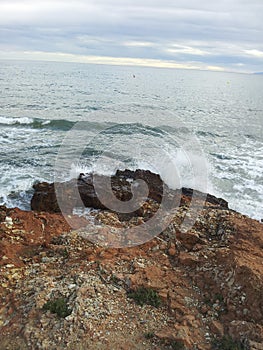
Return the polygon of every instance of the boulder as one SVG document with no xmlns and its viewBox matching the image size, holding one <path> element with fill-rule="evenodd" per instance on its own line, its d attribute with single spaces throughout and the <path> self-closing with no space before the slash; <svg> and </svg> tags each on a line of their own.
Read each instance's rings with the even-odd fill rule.
<svg viewBox="0 0 263 350">
<path fill-rule="evenodd" d="M 163 194 L 168 194 L 169 201 L 166 205 L 172 205 L 174 200 L 181 195 L 181 205 L 188 205 L 193 195 L 193 189 L 182 188 L 181 190 L 172 190 L 165 184 L 159 175 L 147 170 L 136 169 L 135 171 L 126 169 L 125 171 L 117 170 L 116 174 L 110 177 L 91 173 L 87 174 L 80 174 L 78 179 L 74 179 L 61 183 L 51 183 L 44 182 L 35 184 L 33 187 L 35 191 L 31 200 L 31 209 L 37 211 L 46 211 L 52 213 L 60 212 L 61 211 L 71 213 L 74 207 L 90 207 L 96 209 L 104 209 L 111 208 L 109 204 L 113 203 L 113 199 L 117 198 L 120 202 L 121 207 L 127 206 L 127 211 L 121 214 L 121 220 L 129 219 L 133 216 L 143 216 L 140 210 L 142 203 L 148 200 L 152 200 L 159 204 L 162 202 Z M 229 208 L 227 202 L 222 199 L 196 191 L 194 192 L 206 198 L 207 204 L 225 209 Z M 136 194 L 137 202 L 131 204 L 134 191 Z M 117 209 L 112 209 L 119 213 L 117 200 Z"/>
<path fill-rule="evenodd" d="M 159 175 L 146 170 L 135 170 L 137 171 L 126 170 L 122 171 L 118 170 L 115 175 L 111 176 L 110 183 L 111 186 L 108 186 L 109 179 L 107 176 L 90 174 L 80 174 L 79 178 L 64 182 L 65 183 L 50 183 L 44 182 L 35 184 L 33 187 L 35 191 L 31 200 L 31 209 L 37 211 L 60 212 L 60 208 L 57 199 L 58 194 L 60 198 L 59 203 L 63 202 L 63 211 L 78 206 L 91 207 L 95 209 L 108 209 L 103 203 L 105 202 L 109 202 L 113 193 L 116 198 L 123 202 L 131 201 L 132 195 L 132 184 L 137 180 L 142 180 L 147 184 L 148 190 L 148 198 L 160 203 L 162 199 L 164 184 Z M 94 188 L 94 180 L 96 180 L 96 185 Z M 97 193 L 101 194 L 99 200 Z M 72 202 L 67 205 L 68 201 Z M 75 190 L 77 186 L 78 191 Z M 63 200 L 65 197 L 65 203 Z"/>
</svg>

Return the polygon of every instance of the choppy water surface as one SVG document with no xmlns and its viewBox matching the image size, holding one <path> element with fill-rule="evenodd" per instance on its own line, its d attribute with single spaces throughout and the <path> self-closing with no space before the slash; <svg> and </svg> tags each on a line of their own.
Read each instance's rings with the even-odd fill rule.
<svg viewBox="0 0 263 350">
<path fill-rule="evenodd" d="M 230 207 L 243 213 L 259 219 L 263 218 L 263 92 L 263 76 L 212 72 L 125 67 L 102 66 L 66 63 L 1 61 L 0 70 L 0 166 L 1 170 L 0 187 L 0 203 L 29 209 L 30 189 L 35 180 L 53 181 L 56 158 L 63 141 L 77 122 L 84 121 L 87 140 L 80 159 L 72 160 L 71 175 L 79 171 L 94 169 L 103 172 L 107 171 L 107 164 L 97 161 L 102 154 L 121 160 L 121 165 L 134 168 L 138 166 L 160 172 L 165 181 L 174 187 L 174 168 L 169 165 L 164 156 L 164 152 L 169 155 L 168 159 L 178 170 L 180 185 L 194 187 L 222 197 L 229 201 Z M 208 170 L 208 181 L 202 181 L 194 175 L 195 169 L 202 170 L 204 157 L 208 163 L 203 175 Z M 69 145 L 65 145 L 70 157 L 74 157 L 74 149 L 84 142 L 76 137 L 71 153 Z M 199 142 L 199 151 L 195 151 Z"/>
</svg>

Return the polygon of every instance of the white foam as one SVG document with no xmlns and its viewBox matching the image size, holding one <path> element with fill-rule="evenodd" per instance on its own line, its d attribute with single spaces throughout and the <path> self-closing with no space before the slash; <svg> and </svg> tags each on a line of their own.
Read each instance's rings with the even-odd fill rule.
<svg viewBox="0 0 263 350">
<path fill-rule="evenodd" d="M 43 121 L 42 124 L 43 125 L 47 125 L 51 123 L 51 121 L 49 120 L 45 120 L 47 121 Z"/>
<path fill-rule="evenodd" d="M 26 117 L 16 118 L 4 117 L 0 117 L 0 124 L 7 125 L 13 125 L 17 124 L 26 125 L 31 124 L 35 121 L 31 118 Z"/>
<path fill-rule="evenodd" d="M 115 173 L 117 169 L 121 169 L 113 165 L 113 160 L 110 158 L 103 157 L 103 162 L 100 158 L 100 161 L 96 161 L 94 157 L 90 162 L 81 161 L 74 163 L 71 164 L 71 168 L 69 174 L 70 175 L 65 177 L 72 179 L 78 178 L 79 174 L 82 173 L 86 174 L 91 173 L 110 176 L 114 174 Z"/>
<path fill-rule="evenodd" d="M 71 168 L 69 174 L 69 179 L 74 179 L 78 178 L 80 173 L 84 173 L 85 174 L 91 172 L 91 168 L 86 165 L 87 164 L 83 164 L 80 162 L 76 163 L 71 164 Z"/>
<path fill-rule="evenodd" d="M 153 156 L 152 154 L 138 154 L 138 157 L 127 162 L 124 162 L 104 156 L 95 158 L 88 163 L 83 160 L 79 162 L 71 164 L 69 178 L 77 178 L 80 173 L 95 173 L 109 176 L 114 174 L 118 169 L 121 170 L 129 169 L 133 170 L 140 169 L 147 170 L 159 174 L 164 182 L 172 189 L 176 189 L 184 187 L 189 187 L 204 192 L 213 192 L 213 187 L 211 181 L 209 181 L 209 173 L 211 169 L 209 162 L 200 155 L 192 153 L 190 154 L 180 149 L 174 150 L 169 149 L 169 153 L 164 151 L 157 153 Z"/>
</svg>

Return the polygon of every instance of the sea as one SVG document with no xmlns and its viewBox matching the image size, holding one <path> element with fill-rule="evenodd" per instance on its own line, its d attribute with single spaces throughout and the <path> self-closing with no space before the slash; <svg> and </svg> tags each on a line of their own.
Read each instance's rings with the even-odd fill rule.
<svg viewBox="0 0 263 350">
<path fill-rule="evenodd" d="M 158 173 L 171 188 L 190 187 L 228 200 L 230 208 L 259 220 L 263 219 L 263 75 L 145 67 L 100 65 L 79 63 L 1 60 L 0 65 L 0 204 L 30 210 L 30 200 L 33 193 L 32 185 L 39 181 L 51 182 L 76 177 L 81 172 L 86 173 L 92 171 L 109 175 L 119 169 L 148 169 Z"/>
</svg>

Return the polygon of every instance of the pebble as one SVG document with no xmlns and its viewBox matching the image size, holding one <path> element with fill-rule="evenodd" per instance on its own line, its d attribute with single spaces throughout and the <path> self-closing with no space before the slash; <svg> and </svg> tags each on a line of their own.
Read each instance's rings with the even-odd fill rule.
<svg viewBox="0 0 263 350">
<path fill-rule="evenodd" d="M 7 227 L 12 227 L 13 226 L 13 222 L 12 218 L 7 216 L 5 219 L 5 223 Z"/>
</svg>

